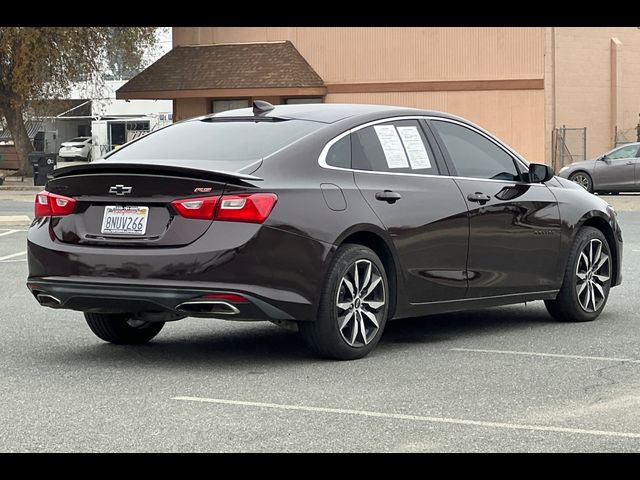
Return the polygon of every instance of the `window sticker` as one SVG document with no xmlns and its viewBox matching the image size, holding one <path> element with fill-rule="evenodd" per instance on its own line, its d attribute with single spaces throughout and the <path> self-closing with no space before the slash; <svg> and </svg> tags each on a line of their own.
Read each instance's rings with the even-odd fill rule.
<svg viewBox="0 0 640 480">
<path fill-rule="evenodd" d="M 389 168 L 408 168 L 409 166 L 406 154 L 394 125 L 375 125 L 374 128 L 382 148 Z"/>
<path fill-rule="evenodd" d="M 399 126 L 397 129 L 408 156 L 411 165 L 411 169 L 428 169 L 432 167 L 425 146 L 416 126 Z"/>
</svg>

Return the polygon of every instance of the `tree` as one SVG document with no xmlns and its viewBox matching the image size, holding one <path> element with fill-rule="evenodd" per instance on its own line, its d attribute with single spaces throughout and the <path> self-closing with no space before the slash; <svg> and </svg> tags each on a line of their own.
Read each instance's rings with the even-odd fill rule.
<svg viewBox="0 0 640 480">
<path fill-rule="evenodd" d="M 141 68 L 145 51 L 156 45 L 155 27 L 0 27 L 0 119 L 4 119 L 14 141 L 18 157 L 20 174 L 29 173 L 28 153 L 33 150 L 25 125 L 25 117 L 30 104 L 43 100 L 63 98 L 73 83 L 79 80 L 100 80 L 101 75 L 135 71 Z M 115 64 L 119 72 L 109 72 Z"/>
</svg>

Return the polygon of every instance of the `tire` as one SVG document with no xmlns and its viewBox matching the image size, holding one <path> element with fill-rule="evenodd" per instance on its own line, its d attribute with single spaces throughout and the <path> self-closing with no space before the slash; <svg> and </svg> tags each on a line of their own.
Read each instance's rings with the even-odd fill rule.
<svg viewBox="0 0 640 480">
<path fill-rule="evenodd" d="M 156 336 L 164 326 L 164 322 L 144 322 L 132 319 L 130 315 L 126 314 L 110 314 L 84 313 L 86 321 L 89 327 L 96 336 L 108 342 L 116 344 L 142 344 L 147 342 Z"/>
<path fill-rule="evenodd" d="M 578 233 L 571 248 L 565 271 L 563 283 L 556 300 L 546 300 L 545 305 L 548 311 L 556 320 L 570 322 L 582 322 L 593 321 L 600 315 L 606 304 L 611 286 L 612 268 L 611 250 L 606 239 L 600 230 L 592 227 L 583 227 Z M 602 264 L 589 275 L 589 266 L 592 262 L 589 258 L 589 251 L 593 247 L 594 264 Z M 601 245 L 601 250 L 598 256 L 598 245 Z M 586 287 L 582 287 L 583 283 L 587 283 Z M 602 256 L 606 254 L 606 260 Z M 587 282 L 590 278 L 592 283 Z M 585 277 L 585 281 L 580 280 Z"/>
<path fill-rule="evenodd" d="M 339 360 L 352 360 L 364 357 L 372 351 L 379 341 L 387 321 L 389 305 L 389 289 L 386 271 L 378 256 L 370 249 L 361 245 L 345 244 L 339 248 L 330 267 L 321 293 L 317 318 L 313 321 L 299 322 L 300 334 L 309 348 L 321 357 Z M 353 296 L 349 287 L 354 288 Z"/>
<path fill-rule="evenodd" d="M 593 181 L 591 177 L 588 173 L 581 171 L 576 172 L 569 176 L 569 180 L 570 180 L 580 185 L 588 191 L 588 192 L 593 193 Z"/>
</svg>

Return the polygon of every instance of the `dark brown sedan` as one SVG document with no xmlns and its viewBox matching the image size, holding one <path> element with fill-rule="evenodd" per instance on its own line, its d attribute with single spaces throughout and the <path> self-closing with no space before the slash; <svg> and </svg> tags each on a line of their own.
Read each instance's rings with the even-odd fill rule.
<svg viewBox="0 0 640 480">
<path fill-rule="evenodd" d="M 165 323 L 191 316 L 235 320 L 266 320 L 298 331 L 314 352 L 331 358 L 354 359 L 367 355 L 379 341 L 387 320 L 544 299 L 551 316 L 566 321 L 593 321 L 605 306 L 610 288 L 621 283 L 622 236 L 614 211 L 607 203 L 572 182 L 555 176 L 548 166 L 530 164 L 498 140 L 466 120 L 443 113 L 398 107 L 332 104 L 275 106 L 259 101 L 254 107 L 182 121 L 127 144 L 99 162 L 59 169 L 36 199 L 36 217 L 28 233 L 29 289 L 42 306 L 83 311 L 90 328 L 98 337 L 113 343 L 137 344 L 153 339 Z"/>
</svg>

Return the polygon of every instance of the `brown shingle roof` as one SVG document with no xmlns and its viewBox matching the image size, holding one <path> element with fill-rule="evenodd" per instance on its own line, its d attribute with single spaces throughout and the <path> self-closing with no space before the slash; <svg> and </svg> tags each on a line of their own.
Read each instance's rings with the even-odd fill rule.
<svg viewBox="0 0 640 480">
<path fill-rule="evenodd" d="M 248 88 L 317 87 L 324 84 L 322 79 L 310 66 L 289 40 L 281 42 L 205 45 L 199 46 L 180 46 L 173 49 L 121 87 L 118 92 L 128 92 L 207 89 Z"/>
</svg>

